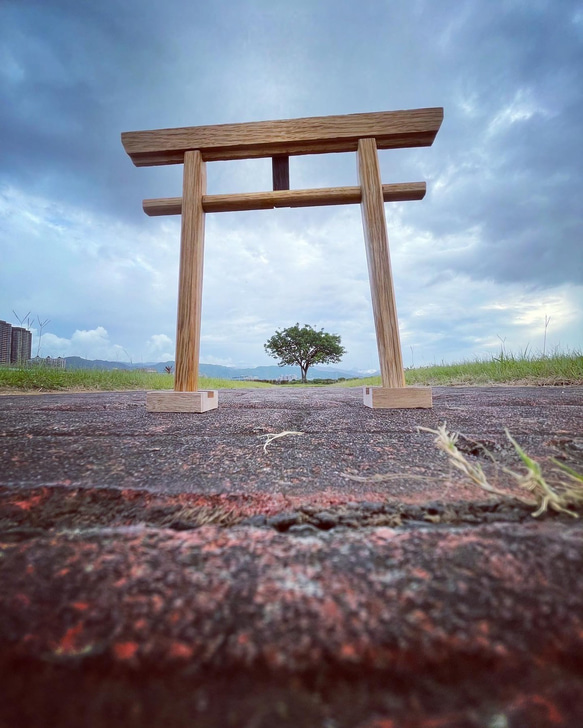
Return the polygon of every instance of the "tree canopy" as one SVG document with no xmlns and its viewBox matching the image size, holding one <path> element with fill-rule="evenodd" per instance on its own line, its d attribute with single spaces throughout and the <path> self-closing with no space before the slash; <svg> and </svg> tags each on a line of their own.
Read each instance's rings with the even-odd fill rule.
<svg viewBox="0 0 583 728">
<path fill-rule="evenodd" d="M 308 325 L 301 327 L 298 322 L 296 325 L 277 331 L 267 342 L 264 347 L 269 355 L 279 360 L 278 365 L 299 365 L 301 370 L 302 382 L 306 384 L 308 368 L 313 365 L 339 362 L 345 353 L 345 349 L 341 345 L 341 339 L 339 335 L 327 333 L 323 329 L 319 331 Z"/>
</svg>

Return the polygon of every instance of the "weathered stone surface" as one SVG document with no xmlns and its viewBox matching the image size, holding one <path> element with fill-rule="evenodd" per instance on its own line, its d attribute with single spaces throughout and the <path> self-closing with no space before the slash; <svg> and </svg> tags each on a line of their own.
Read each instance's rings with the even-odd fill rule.
<svg viewBox="0 0 583 728">
<path fill-rule="evenodd" d="M 434 411 L 379 412 L 363 408 L 356 393 L 339 389 L 221 393 L 221 409 L 203 416 L 145 414 L 142 393 L 0 397 L 0 669 L 3 691 L 0 726 L 115 728 L 119 726 L 355 726 L 359 728 L 577 726 L 583 725 L 583 531 L 581 520 L 553 513 L 534 520 L 528 507 L 494 498 L 459 482 L 418 424 L 433 427 L 444 420 L 468 437 L 461 444 L 467 456 L 489 468 L 488 459 L 474 441 L 483 442 L 503 463 L 519 467 L 503 433 L 504 426 L 545 465 L 552 455 L 582 470 L 583 389 L 492 388 L 488 389 L 436 389 Z M 265 453 L 257 432 L 303 431 L 274 441 Z"/>
<path fill-rule="evenodd" d="M 304 389 L 236 390 L 222 392 L 220 409 L 200 415 L 146 413 L 144 393 L 72 394 L 0 397 L 0 455 L 3 464 L 2 483 L 15 485 L 61 483 L 76 485 L 150 489 L 155 492 L 213 494 L 236 493 L 262 493 L 292 498 L 330 493 L 342 500 L 377 501 L 388 497 L 409 501 L 443 498 L 443 478 L 448 472 L 428 433 L 416 431 L 418 426 L 434 428 L 443 421 L 472 440 L 483 440 L 503 463 L 516 462 L 503 430 L 506 425 L 530 453 L 545 456 L 561 453 L 583 464 L 583 388 L 437 388 L 435 392 L 433 410 L 372 411 L 361 404 L 361 390 L 333 388 Z M 272 442 L 264 453 L 262 433 L 300 430 L 304 435 L 283 437 Z M 454 498 L 473 500 L 476 491 L 458 484 Z M 380 476 L 393 476 L 383 482 L 360 482 L 349 478 Z"/>
</svg>

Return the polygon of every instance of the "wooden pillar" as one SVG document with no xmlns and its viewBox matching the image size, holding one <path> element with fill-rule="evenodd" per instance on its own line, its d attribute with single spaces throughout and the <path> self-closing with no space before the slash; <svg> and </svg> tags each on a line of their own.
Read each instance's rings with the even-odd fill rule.
<svg viewBox="0 0 583 728">
<path fill-rule="evenodd" d="M 358 141 L 358 173 L 362 196 L 361 207 L 375 326 L 381 373 L 382 387 L 364 387 L 364 404 L 372 408 L 407 408 L 432 406 L 431 388 L 406 388 L 394 291 L 384 206 L 383 190 L 376 142 L 375 138 L 363 138 Z"/>
<path fill-rule="evenodd" d="M 202 198 L 206 191 L 206 165 L 199 151 L 187 151 L 184 156 L 181 239 L 177 322 L 175 391 L 184 392 L 193 392 L 198 390 L 198 369 L 199 365 L 204 249 L 205 215 L 202 205 Z"/>
<path fill-rule="evenodd" d="M 358 173 L 362 194 L 361 209 L 372 298 L 373 311 L 383 387 L 404 387 L 405 384 L 396 305 L 394 292 L 385 215 L 381 175 L 375 138 L 359 139 L 358 148 Z"/>
<path fill-rule="evenodd" d="M 205 215 L 201 198 L 206 192 L 206 165 L 199 150 L 185 152 L 184 157 L 181 236 L 177 322 L 174 392 L 147 392 L 147 410 L 152 411 L 181 412 L 204 412 L 217 407 L 219 394 L 215 391 L 198 391 L 198 372 L 199 366 L 204 254 Z"/>
</svg>

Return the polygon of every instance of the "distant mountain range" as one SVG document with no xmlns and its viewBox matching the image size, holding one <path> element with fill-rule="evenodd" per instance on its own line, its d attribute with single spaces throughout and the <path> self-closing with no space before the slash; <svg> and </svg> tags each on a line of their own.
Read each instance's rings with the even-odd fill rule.
<svg viewBox="0 0 583 728">
<path fill-rule="evenodd" d="M 217 378 L 237 380 L 242 379 L 258 379 L 273 380 L 296 375 L 296 379 L 301 379 L 301 372 L 299 367 L 289 366 L 278 367 L 277 365 L 242 368 L 200 363 L 199 368 L 200 375 Z M 89 360 L 77 356 L 65 358 L 67 363 L 67 369 L 124 369 L 128 370 L 143 369 L 155 370 L 163 373 L 166 366 L 174 368 L 174 361 L 150 363 L 140 363 L 114 362 L 102 360 Z M 349 378 L 359 378 L 372 375 L 356 371 L 344 370 L 320 367 L 311 367 L 308 371 L 308 380 L 322 378 L 330 379 Z"/>
</svg>

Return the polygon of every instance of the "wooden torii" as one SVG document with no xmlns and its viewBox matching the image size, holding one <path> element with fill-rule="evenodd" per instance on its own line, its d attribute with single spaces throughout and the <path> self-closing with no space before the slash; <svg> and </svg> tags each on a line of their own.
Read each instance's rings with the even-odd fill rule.
<svg viewBox="0 0 583 728">
<path fill-rule="evenodd" d="M 127 132 L 121 134 L 123 147 L 137 167 L 184 163 L 182 197 L 144 200 L 143 209 L 150 216 L 178 214 L 182 215 L 174 391 L 148 392 L 146 408 L 150 411 L 200 412 L 216 408 L 218 404 L 217 391 L 198 391 L 205 220 L 205 213 L 360 203 L 361 207 L 381 376 L 382 387 L 364 387 L 364 404 L 373 408 L 412 408 L 432 406 L 431 387 L 405 387 L 404 374 L 383 202 L 423 199 L 426 189 L 425 182 L 382 185 L 377 150 L 428 146 L 432 144 L 443 120 L 443 108 L 420 109 L 245 123 Z M 357 156 L 359 186 L 300 190 L 289 190 L 289 156 L 355 151 Z M 272 157 L 273 191 L 255 193 L 206 195 L 206 161 Z"/>
</svg>

